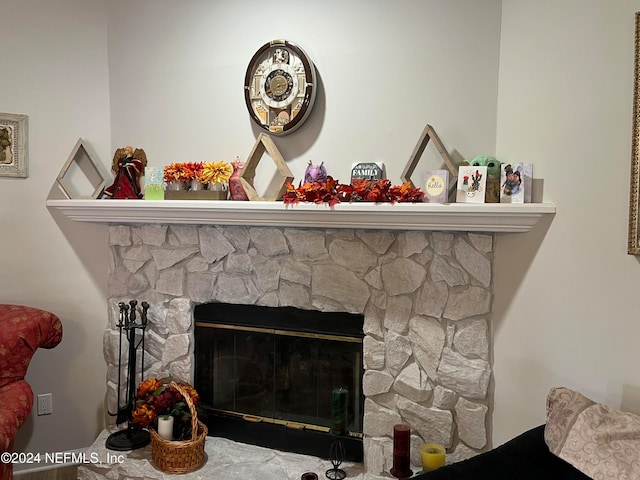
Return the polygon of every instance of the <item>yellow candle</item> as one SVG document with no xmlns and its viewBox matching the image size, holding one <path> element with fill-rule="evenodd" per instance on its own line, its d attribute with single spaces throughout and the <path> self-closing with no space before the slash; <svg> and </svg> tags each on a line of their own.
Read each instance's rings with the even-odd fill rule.
<svg viewBox="0 0 640 480">
<path fill-rule="evenodd" d="M 423 470 L 427 472 L 430 471 L 435 470 L 445 465 L 445 446 L 438 444 L 423 444 L 420 449 L 421 458 Z"/>
</svg>

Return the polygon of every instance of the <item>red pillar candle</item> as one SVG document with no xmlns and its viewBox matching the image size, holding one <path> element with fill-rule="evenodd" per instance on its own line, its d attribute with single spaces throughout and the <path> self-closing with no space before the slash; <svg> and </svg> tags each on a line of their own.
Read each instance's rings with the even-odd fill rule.
<svg viewBox="0 0 640 480">
<path fill-rule="evenodd" d="M 405 424 L 399 424 L 394 426 L 393 459 L 393 466 L 390 473 L 397 478 L 409 478 L 413 473 L 410 468 L 410 437 L 411 429 L 409 425 Z"/>
</svg>

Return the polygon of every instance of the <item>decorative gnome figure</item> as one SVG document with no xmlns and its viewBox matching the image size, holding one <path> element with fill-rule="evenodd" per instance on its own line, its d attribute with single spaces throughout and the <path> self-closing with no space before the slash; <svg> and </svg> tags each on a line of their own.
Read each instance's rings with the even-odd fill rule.
<svg viewBox="0 0 640 480">
<path fill-rule="evenodd" d="M 500 187 L 501 163 L 495 157 L 489 156 L 476 156 L 471 162 L 471 166 L 487 166 L 487 172 L 486 188 L 485 201 L 487 203 L 500 203 Z"/>
<path fill-rule="evenodd" d="M 326 169 L 323 164 L 323 162 L 319 165 L 313 165 L 310 159 L 306 168 L 304 178 L 304 183 L 325 182 L 327 179 L 327 173 Z"/>
</svg>

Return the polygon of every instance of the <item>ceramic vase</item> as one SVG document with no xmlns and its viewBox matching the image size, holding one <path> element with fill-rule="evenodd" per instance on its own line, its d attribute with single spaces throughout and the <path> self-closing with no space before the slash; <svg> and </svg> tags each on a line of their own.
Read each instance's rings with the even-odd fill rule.
<svg viewBox="0 0 640 480">
<path fill-rule="evenodd" d="M 207 188 L 211 191 L 225 191 L 228 189 L 228 185 L 226 183 L 218 182 L 213 182 L 208 184 L 209 188 Z"/>
<path fill-rule="evenodd" d="M 208 184 L 208 190 L 215 193 L 214 199 L 219 200 L 227 200 L 228 194 L 229 185 L 227 183 L 217 182 L 213 182 Z"/>
<path fill-rule="evenodd" d="M 187 186 L 186 182 L 168 182 L 166 185 L 166 190 L 173 191 L 187 190 Z"/>
<path fill-rule="evenodd" d="M 205 190 L 206 186 L 206 184 L 204 184 L 199 181 L 194 179 L 194 180 L 191 181 L 190 186 L 190 190 L 196 191 Z"/>
<path fill-rule="evenodd" d="M 229 186 L 230 196 L 232 200 L 247 201 L 249 199 L 244 189 L 240 180 L 240 175 L 244 166 L 244 163 L 237 160 L 230 162 L 233 168 L 233 172 L 229 180 Z"/>
</svg>

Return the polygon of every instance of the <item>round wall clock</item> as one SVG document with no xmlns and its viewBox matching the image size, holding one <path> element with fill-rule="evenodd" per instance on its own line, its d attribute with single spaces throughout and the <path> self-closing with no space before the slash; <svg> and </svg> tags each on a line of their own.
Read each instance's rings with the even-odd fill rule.
<svg viewBox="0 0 640 480">
<path fill-rule="evenodd" d="M 252 58 L 246 71 L 244 89 L 246 106 L 251 117 L 259 127 L 274 135 L 284 135 L 297 129 L 308 117 L 314 104 L 316 92 L 316 75 L 314 65 L 301 48 L 286 40 L 274 40 L 260 47 Z"/>
</svg>

